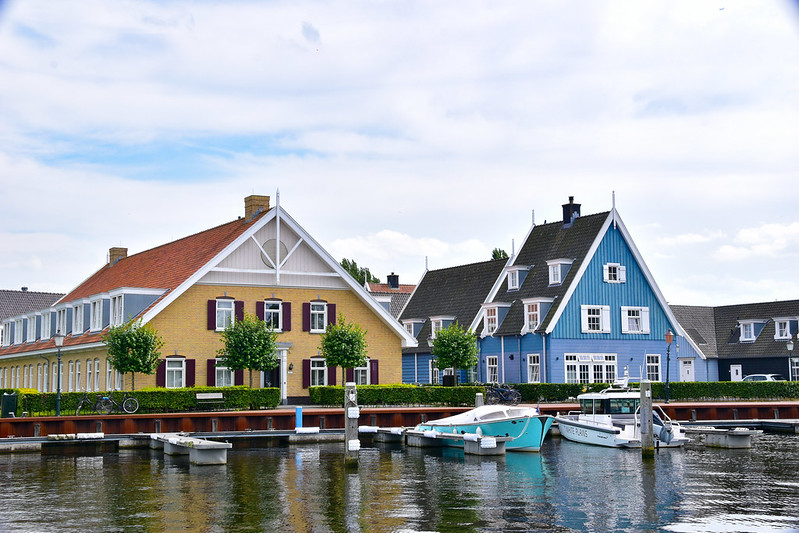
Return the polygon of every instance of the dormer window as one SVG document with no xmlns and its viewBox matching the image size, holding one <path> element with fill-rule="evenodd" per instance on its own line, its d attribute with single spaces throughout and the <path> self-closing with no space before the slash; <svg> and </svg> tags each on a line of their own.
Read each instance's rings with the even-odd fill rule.
<svg viewBox="0 0 799 533">
<path fill-rule="evenodd" d="M 73 326 L 72 331 L 73 335 L 80 335 L 83 331 L 83 315 L 84 317 L 83 309 L 84 307 L 82 303 L 74 306 L 73 309 Z"/>
<path fill-rule="evenodd" d="M 490 307 L 485 310 L 484 330 L 486 334 L 489 335 L 493 334 L 497 328 L 497 311 L 498 311 L 496 307 Z"/>
<path fill-rule="evenodd" d="M 96 299 L 91 301 L 90 306 L 90 330 L 94 332 L 98 331 L 102 329 L 102 315 L 103 299 Z"/>
<path fill-rule="evenodd" d="M 454 321 L 456 317 L 450 316 L 436 316 L 430 317 L 431 323 L 431 340 L 436 338 L 436 333 L 450 326 Z"/>
<path fill-rule="evenodd" d="M 507 284 L 508 290 L 518 290 L 519 286 L 519 270 L 513 270 L 508 272 L 507 279 Z"/>
<path fill-rule="evenodd" d="M 789 319 L 778 318 L 774 319 L 775 325 L 775 340 L 788 340 L 792 337 Z"/>
<path fill-rule="evenodd" d="M 608 263 L 603 266 L 603 281 L 607 283 L 626 283 L 626 267 L 616 263 Z"/>
<path fill-rule="evenodd" d="M 547 261 L 549 272 L 549 285 L 558 285 L 562 284 L 573 261 L 569 259 L 557 259 L 553 260 Z"/>
<path fill-rule="evenodd" d="M 37 335 L 37 323 L 36 314 L 32 314 L 28 316 L 27 337 L 27 342 L 35 342 Z"/>
<path fill-rule="evenodd" d="M 121 326 L 124 322 L 124 296 L 120 294 L 111 297 L 111 315 L 110 324 L 113 328 L 113 326 Z"/>
<path fill-rule="evenodd" d="M 756 340 L 755 327 L 755 322 L 742 322 L 740 325 L 741 332 L 741 336 L 740 338 L 742 342 L 752 342 Z"/>
<path fill-rule="evenodd" d="M 437 332 L 441 331 L 443 328 L 443 320 L 439 319 L 435 319 L 437 320 L 431 320 L 431 324 L 432 338 L 435 339 L 436 337 Z"/>
</svg>

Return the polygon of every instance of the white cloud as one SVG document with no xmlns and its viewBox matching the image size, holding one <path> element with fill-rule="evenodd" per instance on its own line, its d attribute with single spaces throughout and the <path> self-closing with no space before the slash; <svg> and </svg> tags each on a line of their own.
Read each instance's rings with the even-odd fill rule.
<svg viewBox="0 0 799 533">
<path fill-rule="evenodd" d="M 754 228 L 741 229 L 736 235 L 735 240 L 736 244 L 730 244 L 720 247 L 715 254 L 718 259 L 724 261 L 739 261 L 757 257 L 779 258 L 787 256 L 796 257 L 798 252 L 793 251 L 799 249 L 799 221 L 788 224 L 767 224 Z"/>
</svg>

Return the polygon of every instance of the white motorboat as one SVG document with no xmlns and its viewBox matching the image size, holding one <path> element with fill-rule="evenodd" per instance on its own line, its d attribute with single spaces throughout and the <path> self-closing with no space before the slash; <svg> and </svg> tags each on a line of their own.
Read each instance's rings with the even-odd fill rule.
<svg viewBox="0 0 799 533">
<path fill-rule="evenodd" d="M 640 423 L 640 390 L 629 387 L 629 376 L 615 381 L 612 386 L 602 391 L 580 394 L 577 398 L 580 404 L 580 411 L 556 416 L 555 420 L 562 436 L 571 441 L 601 446 L 641 448 Z M 653 434 L 656 447 L 680 447 L 690 441 L 683 427 L 678 423 L 671 420 L 659 406 L 653 405 Z"/>
</svg>

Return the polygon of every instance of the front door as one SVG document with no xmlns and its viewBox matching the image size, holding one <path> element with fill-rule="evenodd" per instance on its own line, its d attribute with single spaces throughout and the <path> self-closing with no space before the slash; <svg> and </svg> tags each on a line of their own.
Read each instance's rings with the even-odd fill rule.
<svg viewBox="0 0 799 533">
<path fill-rule="evenodd" d="M 681 359 L 680 362 L 680 381 L 685 382 L 690 382 L 694 381 L 694 361 L 691 359 Z"/>
<path fill-rule="evenodd" d="M 738 364 L 736 365 L 730 365 L 731 381 L 742 381 L 743 378 L 742 373 L 742 365 Z"/>
</svg>

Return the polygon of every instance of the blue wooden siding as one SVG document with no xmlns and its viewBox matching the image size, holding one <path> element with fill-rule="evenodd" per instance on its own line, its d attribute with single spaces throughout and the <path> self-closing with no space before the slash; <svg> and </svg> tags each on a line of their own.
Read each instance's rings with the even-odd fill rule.
<svg viewBox="0 0 799 533">
<path fill-rule="evenodd" d="M 420 383 L 425 384 L 430 383 L 430 362 L 432 358 L 431 354 L 423 354 L 403 354 L 402 359 L 402 379 L 403 383 Z"/>
<path fill-rule="evenodd" d="M 662 341 L 668 328 L 674 330 L 644 275 L 620 232 L 611 225 L 602 240 L 551 335 L 552 339 L 567 339 L 620 340 L 631 341 L 657 339 Z M 581 305 L 606 305 L 610 307 L 610 333 L 581 333 Z M 621 306 L 644 307 L 649 308 L 649 334 L 623 334 L 621 327 Z M 603 265 L 608 263 L 618 263 L 626 268 L 626 283 L 607 283 L 603 281 Z"/>
</svg>

